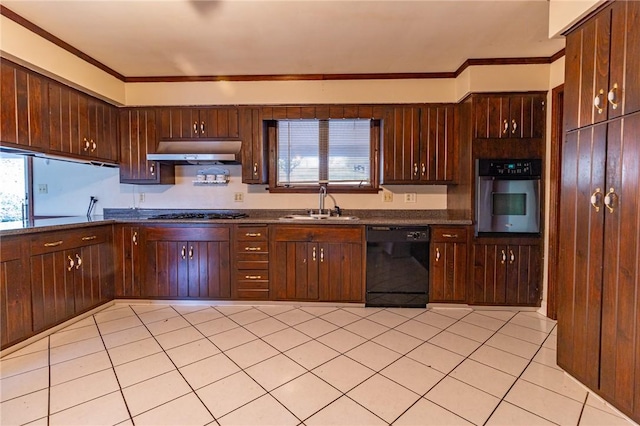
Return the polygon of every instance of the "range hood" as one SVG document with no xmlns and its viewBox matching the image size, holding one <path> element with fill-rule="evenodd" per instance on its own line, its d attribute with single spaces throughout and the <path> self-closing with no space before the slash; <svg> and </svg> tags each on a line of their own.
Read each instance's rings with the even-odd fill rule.
<svg viewBox="0 0 640 426">
<path fill-rule="evenodd" d="M 165 139 L 159 141 L 156 152 L 147 154 L 147 160 L 154 161 L 169 162 L 175 164 L 240 164 L 236 159 L 236 155 L 240 153 L 241 145 L 241 141 L 237 140 L 196 140 L 191 139 L 187 140 L 169 140 Z"/>
</svg>

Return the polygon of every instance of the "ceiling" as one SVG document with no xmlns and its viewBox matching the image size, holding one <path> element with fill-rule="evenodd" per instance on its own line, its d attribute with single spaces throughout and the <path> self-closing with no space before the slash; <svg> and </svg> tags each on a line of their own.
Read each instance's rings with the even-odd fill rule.
<svg viewBox="0 0 640 426">
<path fill-rule="evenodd" d="M 548 39 L 548 2 L 544 0 L 403 1 L 399 0 L 294 0 L 284 1 L 262 0 L 224 0 L 212 1 L 190 0 L 3 0 L 2 5 L 126 77 L 291 75 L 308 74 L 413 73 L 454 72 L 468 59 L 549 57 L 564 48 L 564 39 Z"/>
</svg>

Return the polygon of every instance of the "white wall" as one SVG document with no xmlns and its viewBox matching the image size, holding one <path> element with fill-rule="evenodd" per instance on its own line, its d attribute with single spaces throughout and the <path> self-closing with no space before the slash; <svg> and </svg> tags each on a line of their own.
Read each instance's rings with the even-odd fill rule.
<svg viewBox="0 0 640 426">
<path fill-rule="evenodd" d="M 108 168 L 51 159 L 34 158 L 34 188 L 38 188 L 40 184 L 47 184 L 48 194 L 34 194 L 35 214 L 39 216 L 50 215 L 86 215 L 90 197 L 95 195 L 99 199 L 93 214 L 101 215 L 104 208 L 173 208 L 196 209 L 296 209 L 318 208 L 318 196 L 314 194 L 270 194 L 263 185 L 248 185 L 241 183 L 241 165 L 221 166 L 229 170 L 231 178 L 227 185 L 198 185 L 193 183 L 200 166 L 176 166 L 176 185 L 132 185 L 119 183 L 119 169 Z M 325 206 L 332 208 L 336 202 L 342 209 L 446 209 L 446 186 L 389 186 L 385 190 L 394 193 L 393 202 L 382 202 L 382 194 L 330 194 Z M 406 192 L 417 193 L 417 203 L 405 203 L 402 196 Z M 235 193 L 242 193 L 244 202 L 234 202 Z"/>
<path fill-rule="evenodd" d="M 550 0 L 549 7 L 549 38 L 558 37 L 567 30 L 579 20 L 603 3 L 606 0 Z"/>
</svg>

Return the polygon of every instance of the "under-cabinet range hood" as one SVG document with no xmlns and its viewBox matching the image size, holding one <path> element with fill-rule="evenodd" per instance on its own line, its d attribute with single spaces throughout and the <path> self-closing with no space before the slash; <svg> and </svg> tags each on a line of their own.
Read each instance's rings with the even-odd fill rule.
<svg viewBox="0 0 640 426">
<path fill-rule="evenodd" d="M 238 140 L 160 140 L 155 153 L 147 153 L 147 160 L 154 161 L 170 162 L 176 164 L 239 164 L 236 157 L 240 152 L 242 143 Z"/>
</svg>

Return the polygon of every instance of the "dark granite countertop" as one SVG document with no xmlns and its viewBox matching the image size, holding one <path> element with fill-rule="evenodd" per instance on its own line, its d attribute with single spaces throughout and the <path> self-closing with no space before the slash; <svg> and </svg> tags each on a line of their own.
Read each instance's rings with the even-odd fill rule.
<svg viewBox="0 0 640 426">
<path fill-rule="evenodd" d="M 0 224 L 0 237 L 38 232 L 69 229 L 113 223 L 161 223 L 184 224 L 211 224 L 215 223 L 234 224 L 267 224 L 271 223 L 288 224 L 301 224 L 312 225 L 316 224 L 349 225 L 385 225 L 408 226 L 441 225 L 471 225 L 472 221 L 468 212 L 444 210 L 346 210 L 342 212 L 342 216 L 354 216 L 359 219 L 345 221 L 325 220 L 312 220 L 280 219 L 284 216 L 295 214 L 305 215 L 307 211 L 301 210 L 195 210 L 173 209 L 104 209 L 104 216 L 94 216 L 90 218 L 80 216 L 39 219 L 29 222 L 6 222 Z M 195 213 L 220 212 L 246 213 L 249 217 L 237 219 L 202 220 L 198 219 L 158 220 L 148 218 L 155 215 L 182 212 L 186 211 Z"/>
</svg>

